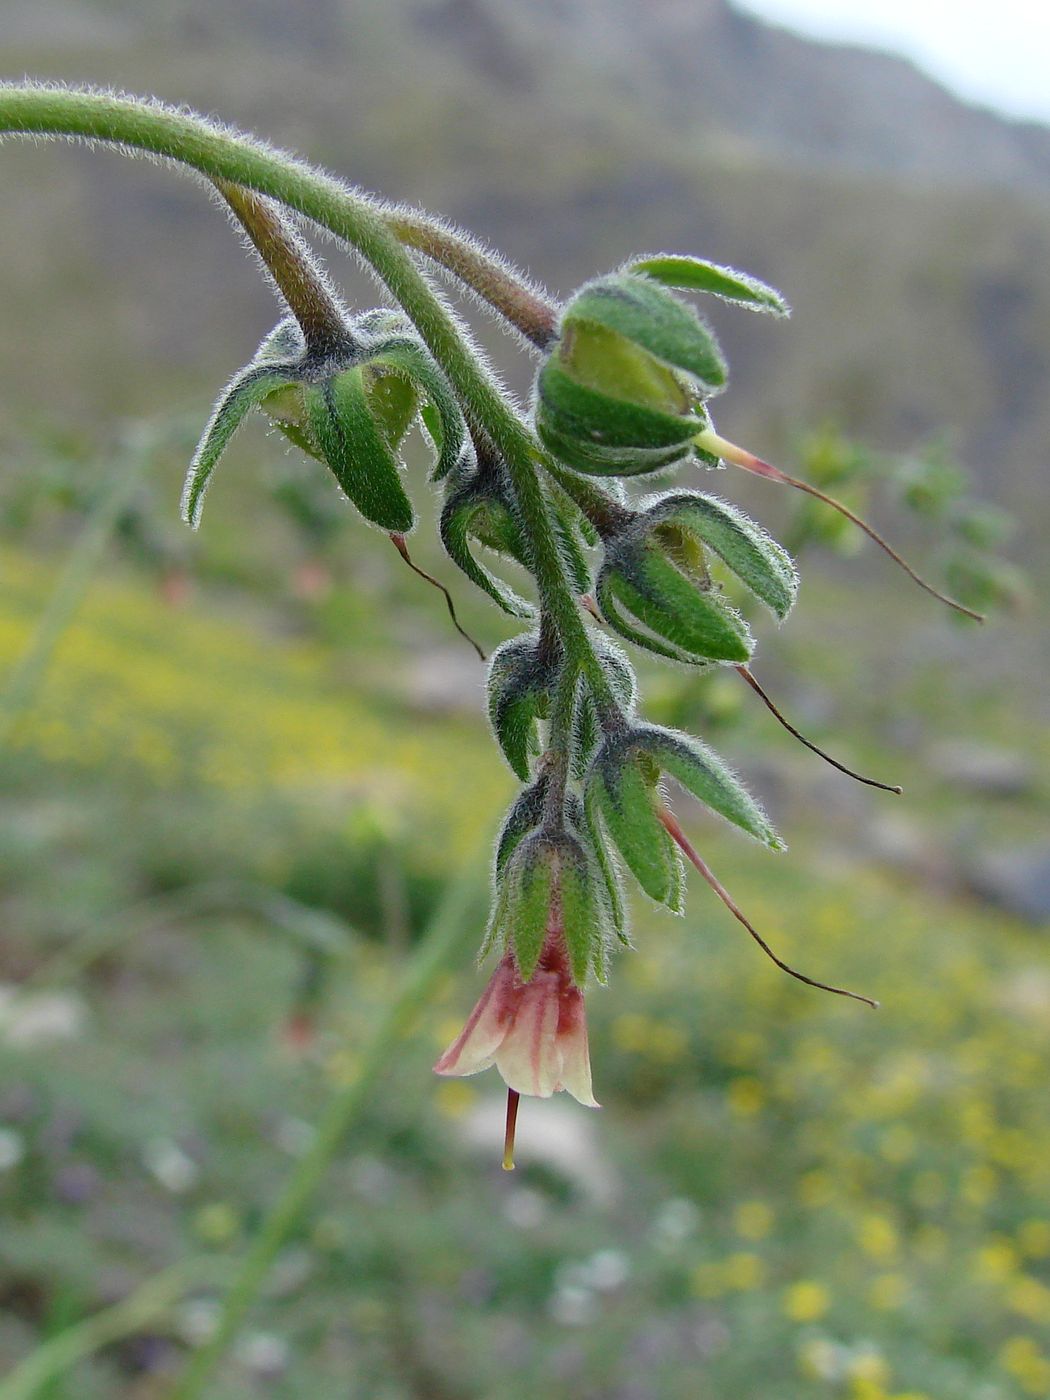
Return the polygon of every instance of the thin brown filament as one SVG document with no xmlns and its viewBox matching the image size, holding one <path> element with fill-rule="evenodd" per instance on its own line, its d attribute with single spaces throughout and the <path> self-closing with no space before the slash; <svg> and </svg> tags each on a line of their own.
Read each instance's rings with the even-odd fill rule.
<svg viewBox="0 0 1050 1400">
<path fill-rule="evenodd" d="M 673 814 L 665 807 L 656 808 L 659 819 L 679 848 L 733 915 L 744 927 L 770 959 L 783 971 L 795 979 L 817 989 L 863 1002 L 874 1009 L 878 1008 L 878 1002 L 864 995 L 815 980 L 798 971 L 779 958 L 743 913 L 725 888 L 690 843 Z"/>
<path fill-rule="evenodd" d="M 957 612 L 979 622 L 985 621 L 984 615 L 969 608 L 941 592 L 921 576 L 888 542 L 881 534 L 843 503 L 803 480 L 793 477 L 744 449 L 713 434 L 706 434 L 707 444 L 702 440 L 700 446 L 707 445 L 725 459 L 758 476 L 791 486 L 830 506 L 851 521 L 894 561 L 922 589 Z"/>
<path fill-rule="evenodd" d="M 519 1092 L 508 1087 L 507 1096 L 506 1121 L 504 1151 L 502 1162 L 503 1171 L 514 1171 L 514 1154 L 517 1118 L 520 1096 Z"/>
<path fill-rule="evenodd" d="M 806 747 L 823 759 L 834 768 L 863 784 L 899 795 L 903 792 L 902 786 L 891 785 L 862 775 L 841 763 L 802 734 L 782 713 L 746 665 L 739 665 L 734 667 L 782 726 Z"/>
<path fill-rule="evenodd" d="M 450 592 L 441 582 L 414 563 L 410 555 L 403 534 L 391 533 L 389 537 L 400 555 L 410 569 L 441 592 L 444 596 L 450 618 L 456 630 L 473 648 L 482 662 L 487 660 L 486 654 L 478 643 L 459 623 Z"/>
</svg>

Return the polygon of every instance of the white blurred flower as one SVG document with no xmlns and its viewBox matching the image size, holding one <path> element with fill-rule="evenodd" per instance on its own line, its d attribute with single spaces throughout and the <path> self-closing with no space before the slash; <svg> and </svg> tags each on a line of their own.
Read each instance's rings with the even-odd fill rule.
<svg viewBox="0 0 1050 1400">
<path fill-rule="evenodd" d="M 0 1128 L 0 1171 L 8 1170 L 18 1165 L 25 1155 L 25 1144 L 21 1134 L 11 1129 Z"/>
<path fill-rule="evenodd" d="M 4 984 L 0 986 L 0 1040 L 13 1048 L 31 1050 L 78 1038 L 84 1033 L 87 1019 L 86 1006 L 80 997 L 70 992 L 23 993 L 15 986 Z"/>
<path fill-rule="evenodd" d="M 153 1138 L 143 1148 L 143 1161 L 147 1169 L 165 1188 L 175 1194 L 183 1194 L 196 1184 L 200 1174 L 197 1164 L 172 1140 L 165 1138 Z"/>
</svg>

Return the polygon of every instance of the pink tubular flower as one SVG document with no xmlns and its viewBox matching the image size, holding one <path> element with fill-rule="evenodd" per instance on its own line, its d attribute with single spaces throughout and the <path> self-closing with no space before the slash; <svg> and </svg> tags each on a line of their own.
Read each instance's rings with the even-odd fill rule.
<svg viewBox="0 0 1050 1400">
<path fill-rule="evenodd" d="M 586 1106 L 599 1107 L 593 1096 L 583 993 L 573 979 L 561 929 L 550 929 L 535 971 L 527 983 L 521 978 L 513 952 L 506 952 L 459 1036 L 433 1067 L 439 1075 L 469 1076 L 495 1065 L 512 1093 L 546 1097 L 564 1089 Z"/>
</svg>

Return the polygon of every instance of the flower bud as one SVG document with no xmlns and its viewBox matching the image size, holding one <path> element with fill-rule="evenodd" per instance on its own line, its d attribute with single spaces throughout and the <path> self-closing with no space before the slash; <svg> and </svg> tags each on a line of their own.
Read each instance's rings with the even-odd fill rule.
<svg viewBox="0 0 1050 1400">
<path fill-rule="evenodd" d="M 681 897 L 681 866 L 678 852 L 656 812 L 660 796 L 658 785 L 662 773 L 673 777 L 700 802 L 773 849 L 782 849 L 782 842 L 763 811 L 718 756 L 699 741 L 681 733 L 651 725 L 634 725 L 608 735 L 592 764 L 585 786 L 588 818 L 597 829 L 600 822 L 647 894 L 658 902 L 679 910 Z"/>
<path fill-rule="evenodd" d="M 597 475 L 632 475 L 657 469 L 692 453 L 692 439 L 709 424 L 701 400 L 725 385 L 726 368 L 713 335 L 692 309 L 648 277 L 622 272 L 586 284 L 564 307 L 558 342 L 539 374 L 536 421 L 540 437 L 556 457 L 578 470 Z"/>
<path fill-rule="evenodd" d="M 566 949 L 574 981 L 582 987 L 592 969 L 604 974 L 610 928 L 607 908 L 600 889 L 601 877 L 583 841 L 565 830 L 549 831 L 540 827 L 523 838 L 506 865 L 484 947 L 511 951 L 523 981 L 532 977 L 552 929 L 556 930 Z"/>
<path fill-rule="evenodd" d="M 752 643 L 744 619 L 730 606 L 708 572 L 705 549 L 712 550 L 744 586 L 783 620 L 793 604 L 797 590 L 797 576 L 791 557 L 761 528 L 732 506 L 704 493 L 684 491 L 650 497 L 620 531 L 606 541 L 605 558 L 597 579 L 596 597 L 607 622 L 625 637 L 656 653 L 694 664 L 747 661 Z"/>
<path fill-rule="evenodd" d="M 488 703 L 489 717 L 497 740 L 512 771 L 525 782 L 529 777 L 531 760 L 539 750 L 535 721 L 546 717 L 551 688 L 555 678 L 552 656 L 544 651 L 539 632 L 530 632 L 502 644 L 492 655 L 488 677 Z"/>
<path fill-rule="evenodd" d="M 443 477 L 464 460 L 470 450 L 463 417 L 442 372 L 405 319 L 394 312 L 378 311 L 347 324 L 345 341 L 321 353 L 309 349 L 295 320 L 284 320 L 265 338 L 252 361 L 231 382 L 219 400 L 195 452 L 184 490 L 182 511 L 189 524 L 198 525 L 206 484 L 234 432 L 250 408 L 261 407 L 285 436 L 303 450 L 329 466 L 346 495 L 370 522 L 389 532 L 405 533 L 412 527 L 415 515 L 401 483 L 397 451 L 412 421 L 420 413 L 437 453 L 435 477 Z"/>
<path fill-rule="evenodd" d="M 446 552 L 455 564 L 505 611 L 513 616 L 526 617 L 531 615 L 533 608 L 476 558 L 471 546 L 476 542 L 529 568 L 528 547 L 514 512 L 512 495 L 502 465 L 487 461 L 483 466 L 458 470 L 449 480 L 439 523 L 439 533 Z"/>
</svg>

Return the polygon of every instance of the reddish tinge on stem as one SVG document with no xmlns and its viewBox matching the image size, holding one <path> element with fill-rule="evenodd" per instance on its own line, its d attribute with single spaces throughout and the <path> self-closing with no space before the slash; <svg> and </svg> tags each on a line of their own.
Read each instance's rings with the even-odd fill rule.
<svg viewBox="0 0 1050 1400">
<path fill-rule="evenodd" d="M 793 477 L 748 451 L 710 431 L 706 431 L 698 436 L 698 445 L 749 472 L 765 479 L 788 485 L 809 495 L 834 509 L 851 521 L 906 572 L 918 586 L 957 612 L 979 622 L 985 621 L 984 615 L 969 608 L 941 592 L 919 575 L 911 565 L 895 550 L 881 534 L 843 503 L 801 479 Z"/>
<path fill-rule="evenodd" d="M 657 810 L 658 818 L 680 849 L 730 911 L 773 962 L 791 977 L 815 988 L 863 1002 L 873 1008 L 878 1009 L 878 1002 L 864 995 L 815 980 L 793 968 L 777 956 L 740 909 L 733 899 L 686 837 L 674 814 L 661 804 Z"/>
</svg>

